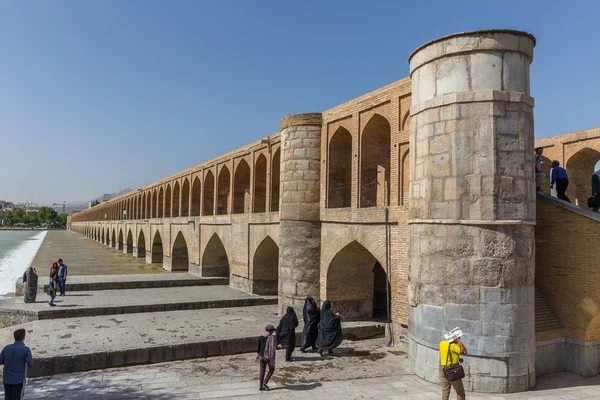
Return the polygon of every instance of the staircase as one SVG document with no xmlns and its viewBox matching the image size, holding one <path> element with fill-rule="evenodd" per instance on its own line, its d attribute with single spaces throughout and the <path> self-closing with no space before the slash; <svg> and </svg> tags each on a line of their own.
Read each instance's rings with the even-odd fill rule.
<svg viewBox="0 0 600 400">
<path fill-rule="evenodd" d="M 535 290 L 535 331 L 540 332 L 554 330 L 563 328 L 563 325 L 558 317 L 551 308 L 546 298 L 539 288 L 536 285 Z"/>
</svg>

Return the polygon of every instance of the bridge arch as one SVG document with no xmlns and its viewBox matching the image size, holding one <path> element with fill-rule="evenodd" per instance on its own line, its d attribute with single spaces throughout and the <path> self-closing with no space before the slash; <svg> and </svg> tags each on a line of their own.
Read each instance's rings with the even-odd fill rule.
<svg viewBox="0 0 600 400">
<path fill-rule="evenodd" d="M 266 211 L 266 204 L 267 200 L 266 195 L 267 173 L 267 161 L 266 157 L 262 154 L 260 154 L 257 159 L 255 164 L 254 175 L 254 193 L 253 212 L 257 213 L 261 213 Z"/>
<path fill-rule="evenodd" d="M 266 236 L 256 249 L 253 259 L 253 270 L 252 274 L 253 288 L 252 294 L 274 295 L 278 293 L 278 272 L 279 248 L 270 236 Z"/>
<path fill-rule="evenodd" d="M 137 242 L 137 257 L 140 258 L 145 258 L 146 254 L 146 244 L 145 237 L 144 233 L 142 229 L 140 229 Z"/>
<path fill-rule="evenodd" d="M 592 196 L 591 185 L 591 177 L 594 172 L 596 163 L 600 160 L 600 152 L 594 149 L 586 147 L 578 151 L 569 158 L 566 163 L 566 167 L 569 177 L 568 195 L 573 202 L 574 200 L 578 206 L 587 207 L 587 199 Z"/>
<path fill-rule="evenodd" d="M 119 229 L 119 234 L 117 244 L 117 250 L 123 250 L 123 230 L 121 229 Z"/>
<path fill-rule="evenodd" d="M 361 163 L 360 178 L 360 207 L 380 207 L 389 204 L 390 174 L 390 161 L 391 129 L 389 121 L 380 114 L 375 113 L 366 125 L 362 132 L 361 139 L 360 159 Z"/>
<path fill-rule="evenodd" d="M 191 212 L 191 216 L 200 216 L 201 198 L 201 185 L 199 177 L 195 177 L 193 181 L 192 188 Z"/>
<path fill-rule="evenodd" d="M 151 262 L 154 263 L 163 263 L 163 250 L 162 239 L 159 231 L 157 230 L 154 235 L 152 242 L 151 253 Z"/>
<path fill-rule="evenodd" d="M 104 229 L 100 228 L 101 233 L 100 236 L 100 243 L 104 244 L 105 240 Z"/>
<path fill-rule="evenodd" d="M 247 162 L 243 158 L 239 163 L 235 171 L 234 177 L 233 188 L 234 193 L 233 200 L 233 214 L 245 213 L 248 212 L 250 200 L 250 168 Z"/>
<path fill-rule="evenodd" d="M 350 320 L 387 319 L 387 300 L 386 295 L 391 297 L 391 291 L 386 273 L 382 265 L 375 256 L 355 239 L 339 251 L 333 258 L 326 271 L 326 293 L 321 295 L 332 301 L 334 308 Z"/>
<path fill-rule="evenodd" d="M 128 254 L 132 254 L 133 252 L 133 237 L 131 229 L 129 229 L 127 234 L 125 252 Z"/>
<path fill-rule="evenodd" d="M 111 234 L 112 240 L 112 246 L 110 247 L 116 248 L 117 246 L 117 241 L 115 229 L 113 227 L 112 232 L 112 236 Z"/>
<path fill-rule="evenodd" d="M 205 177 L 204 182 L 203 208 L 203 215 L 213 215 L 214 213 L 215 183 L 215 179 L 212 171 L 208 171 Z"/>
<path fill-rule="evenodd" d="M 110 230 L 107 226 L 106 228 L 105 235 L 105 239 L 104 244 L 108 246 L 110 243 Z"/>
<path fill-rule="evenodd" d="M 228 209 L 230 197 L 230 187 L 231 175 L 227 166 L 223 166 L 219 174 L 217 185 L 217 215 L 221 215 L 228 214 L 229 209 Z"/>
<path fill-rule="evenodd" d="M 177 180 L 174 184 L 173 189 L 173 203 L 172 210 L 173 208 L 172 216 L 173 218 L 181 216 L 180 215 L 180 211 L 179 206 L 181 194 L 180 191 L 180 186 L 178 181 Z"/>
<path fill-rule="evenodd" d="M 227 253 L 223 243 L 217 233 L 214 233 L 208 242 L 204 250 L 202 257 L 202 276 L 210 276 L 229 277 L 229 263 Z"/>
<path fill-rule="evenodd" d="M 271 188 L 270 211 L 275 212 L 279 211 L 280 185 L 280 147 L 275 152 L 272 159 L 271 168 Z"/>
<path fill-rule="evenodd" d="M 157 207 L 157 217 L 159 218 L 163 218 L 164 214 L 164 191 L 162 185 L 159 190 L 158 196 Z"/>
<path fill-rule="evenodd" d="M 151 201 L 151 218 L 157 218 L 157 209 L 158 193 L 156 189 L 155 188 L 152 192 Z"/>
<path fill-rule="evenodd" d="M 171 215 L 172 194 L 171 185 L 167 184 L 165 192 L 165 207 L 164 214 L 165 218 L 170 218 L 172 214 Z"/>
<path fill-rule="evenodd" d="M 328 189 L 327 204 L 327 208 L 336 208 L 351 207 L 352 177 L 352 136 L 348 130 L 343 127 L 339 127 L 333 135 L 329 143 L 328 172 L 328 180 L 327 185 Z"/>
<path fill-rule="evenodd" d="M 171 255 L 171 267 L 173 271 L 189 271 L 189 263 L 188 250 L 186 241 L 182 232 L 179 232 L 177 235 L 173 244 Z"/>
<path fill-rule="evenodd" d="M 180 216 L 183 217 L 188 217 L 190 213 L 190 186 L 188 178 L 184 178 L 183 181 L 181 193 L 181 205 Z"/>
</svg>

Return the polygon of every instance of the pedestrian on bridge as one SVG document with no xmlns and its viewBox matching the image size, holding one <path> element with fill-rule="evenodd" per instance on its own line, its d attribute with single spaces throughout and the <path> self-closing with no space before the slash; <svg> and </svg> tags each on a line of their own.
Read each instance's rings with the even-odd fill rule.
<svg viewBox="0 0 600 400">
<path fill-rule="evenodd" d="M 26 367 L 30 368 L 33 366 L 31 350 L 24 343 L 26 333 L 25 329 L 20 328 L 13 332 L 15 342 L 4 347 L 0 353 L 0 365 L 4 365 L 3 377 L 4 395 L 5 400 L 19 400 L 23 399 L 26 376 Z"/>
<path fill-rule="evenodd" d="M 260 361 L 260 369 L 259 382 L 260 386 L 259 390 L 263 391 L 265 390 L 269 391 L 268 383 L 274 372 L 275 368 L 277 341 L 277 337 L 274 326 L 270 324 L 265 326 L 265 330 L 259 337 L 258 342 L 256 359 Z M 267 365 L 269 370 L 266 374 Z"/>
<path fill-rule="evenodd" d="M 66 283 L 68 272 L 67 265 L 63 263 L 63 259 L 58 259 L 58 283 L 60 291 L 60 296 L 65 296 Z"/>
<path fill-rule="evenodd" d="M 554 184 L 556 183 L 557 197 L 562 200 L 569 202 L 571 202 L 569 198 L 567 197 L 566 192 L 569 183 L 567 171 L 564 168 L 560 167 L 560 162 L 555 159 L 552 163 L 552 168 L 550 173 L 551 177 L 551 181 L 550 188 L 552 189 Z"/>
<path fill-rule="evenodd" d="M 297 316 L 294 309 L 288 306 L 285 315 L 281 319 L 279 324 L 276 330 L 277 334 L 278 343 L 285 349 L 285 357 L 286 361 L 293 361 L 291 356 L 295 347 L 295 343 L 296 335 L 295 329 L 298 325 L 298 321 Z"/>
</svg>

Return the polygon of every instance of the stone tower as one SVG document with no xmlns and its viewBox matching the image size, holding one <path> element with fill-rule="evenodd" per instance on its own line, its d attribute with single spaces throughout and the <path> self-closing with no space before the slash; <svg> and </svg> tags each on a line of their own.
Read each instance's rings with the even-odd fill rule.
<svg viewBox="0 0 600 400">
<path fill-rule="evenodd" d="M 321 135 L 322 117 L 321 113 L 308 113 L 285 116 L 280 122 L 281 138 L 280 198 L 281 203 L 280 212 L 279 285 L 279 311 L 284 312 L 287 306 L 292 306 L 297 310 L 302 310 L 306 296 L 318 298 L 320 287 L 320 248 L 321 238 L 320 215 L 320 183 Z"/>
<path fill-rule="evenodd" d="M 412 89 L 410 152 L 411 189 L 409 251 L 409 354 L 414 373 L 430 381 L 439 381 L 439 345 L 444 333 L 456 327 L 464 331 L 463 341 L 469 352 L 464 364 L 466 375 L 465 388 L 476 391 L 498 393 L 525 391 L 535 386 L 534 277 L 534 234 L 535 212 L 533 100 L 529 95 L 529 69 L 536 39 L 523 31 L 487 30 L 455 34 L 437 39 L 418 48 L 409 58 Z"/>
</svg>

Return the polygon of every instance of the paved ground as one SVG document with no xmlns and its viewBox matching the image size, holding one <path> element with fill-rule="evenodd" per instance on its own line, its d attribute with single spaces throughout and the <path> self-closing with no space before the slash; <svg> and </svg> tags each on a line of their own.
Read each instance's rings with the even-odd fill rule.
<svg viewBox="0 0 600 400">
<path fill-rule="evenodd" d="M 226 286 L 202 286 L 163 288 L 135 289 L 105 290 L 69 292 L 63 297 L 56 297 L 55 301 L 56 307 L 49 307 L 49 296 L 42 293 L 38 294 L 35 303 L 24 303 L 24 297 L 8 298 L 0 301 L 0 310 L 22 310 L 26 312 L 44 312 L 44 319 L 53 318 L 65 318 L 64 311 L 69 311 L 68 317 L 77 316 L 87 316 L 86 311 L 95 310 L 108 311 L 104 314 L 121 314 L 130 312 L 159 311 L 156 307 L 164 307 L 205 302 L 209 303 L 205 308 L 219 307 L 219 303 L 229 300 L 248 299 L 274 299 L 276 304 L 277 296 L 260 296 L 240 291 Z M 111 309 L 116 312 L 107 312 Z"/>
<path fill-rule="evenodd" d="M 144 258 L 135 258 L 130 254 L 126 254 L 87 238 L 77 233 L 69 231 L 55 231 L 49 230 L 32 264 L 41 276 L 46 276 L 53 262 L 61 257 L 68 266 L 70 275 L 130 274 L 163 273 L 162 264 L 146 264 Z"/>
<path fill-rule="evenodd" d="M 283 362 L 283 352 L 278 352 L 276 371 L 272 380 L 270 392 L 258 392 L 258 366 L 252 353 L 116 369 L 102 370 L 30 379 L 25 399 L 150 399 L 154 400 L 181 399 L 284 399 L 289 400 L 298 398 L 323 399 L 382 399 L 399 400 L 440 399 L 440 389 L 438 385 L 423 381 L 408 372 L 405 353 L 398 347 L 387 348 L 385 338 L 360 342 L 344 342 L 333 357 L 319 357 L 314 354 L 295 354 L 295 362 L 289 363 Z M 570 399 L 600 399 L 600 378 L 582 378 L 570 374 L 562 373 L 539 379 L 536 391 L 509 395 L 466 394 L 468 399 L 543 399 L 547 400 Z"/>
</svg>

